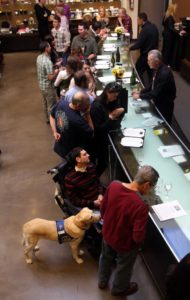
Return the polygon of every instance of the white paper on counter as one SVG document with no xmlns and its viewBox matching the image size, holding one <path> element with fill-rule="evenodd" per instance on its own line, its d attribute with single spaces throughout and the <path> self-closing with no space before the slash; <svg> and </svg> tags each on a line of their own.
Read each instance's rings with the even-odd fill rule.
<svg viewBox="0 0 190 300">
<path fill-rule="evenodd" d="M 112 38 L 113 37 L 117 37 L 117 33 L 111 33 Z"/>
<path fill-rule="evenodd" d="M 104 83 L 108 83 L 116 81 L 115 80 L 115 76 L 111 75 L 107 76 L 105 76 L 97 78 L 101 81 L 100 82 Z"/>
<path fill-rule="evenodd" d="M 118 37 L 113 36 L 110 36 L 109 38 L 109 36 L 105 39 L 108 41 L 114 41 L 115 40 L 116 42 L 117 38 Z"/>
<path fill-rule="evenodd" d="M 124 71 L 123 78 L 128 77 L 126 78 L 130 78 L 132 74 L 132 71 L 126 71 L 125 73 Z"/>
<path fill-rule="evenodd" d="M 96 66 L 95 64 L 95 69 L 99 70 L 103 69 L 101 70 L 105 69 L 109 69 L 110 68 L 109 64 L 97 64 Z"/>
<path fill-rule="evenodd" d="M 155 212 L 158 217 L 160 221 L 164 221 L 175 218 L 186 215 L 186 213 L 180 204 L 177 200 L 175 200 L 170 202 L 154 205 L 152 207 L 153 211 Z"/>
<path fill-rule="evenodd" d="M 185 157 L 186 156 L 180 155 L 178 156 L 174 156 L 173 158 L 175 162 L 179 164 L 187 161 Z"/>
<path fill-rule="evenodd" d="M 149 118 L 142 122 L 142 125 L 147 127 L 151 127 L 152 128 L 164 122 L 163 121 L 163 120 L 159 118 L 152 116 L 153 117 Z M 140 105 L 140 107 L 145 107 L 141 105 Z"/>
<path fill-rule="evenodd" d="M 107 60 L 98 60 L 94 63 L 97 65 L 101 65 L 104 64 L 102 65 L 108 64 L 109 66 L 109 61 Z"/>
<path fill-rule="evenodd" d="M 97 55 L 97 60 L 110 60 L 111 59 L 111 55 Z"/>
<path fill-rule="evenodd" d="M 142 113 L 143 118 L 147 119 L 152 117 L 152 114 L 148 112 L 146 113 Z"/>
<path fill-rule="evenodd" d="M 105 44 L 107 43 L 103 44 L 103 48 L 105 48 L 116 47 L 115 43 L 113 43 Z"/>
<path fill-rule="evenodd" d="M 115 52 L 116 51 L 116 47 L 107 47 L 103 49 L 105 50 L 103 51 L 108 52 Z"/>
<path fill-rule="evenodd" d="M 172 145 L 168 146 L 160 146 L 158 149 L 159 153 L 163 156 L 162 157 L 166 158 L 180 155 L 184 155 L 184 152 L 181 146 L 179 145 Z"/>
</svg>

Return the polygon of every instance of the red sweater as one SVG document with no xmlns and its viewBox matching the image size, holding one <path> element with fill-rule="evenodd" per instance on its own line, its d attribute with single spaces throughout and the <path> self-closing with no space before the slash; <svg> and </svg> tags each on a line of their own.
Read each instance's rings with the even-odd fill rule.
<svg viewBox="0 0 190 300">
<path fill-rule="evenodd" d="M 106 192 L 100 209 L 103 220 L 103 237 L 106 243 L 111 246 L 114 250 L 123 252 L 132 249 L 143 241 L 145 236 L 145 228 L 148 218 L 148 213 L 149 209 L 147 203 L 146 205 L 137 193 L 124 187 L 121 183 L 117 181 L 113 181 L 109 186 Z"/>
</svg>

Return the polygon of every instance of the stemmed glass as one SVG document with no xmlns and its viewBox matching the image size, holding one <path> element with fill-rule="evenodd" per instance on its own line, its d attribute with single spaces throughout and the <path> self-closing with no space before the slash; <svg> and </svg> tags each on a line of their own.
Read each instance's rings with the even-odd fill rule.
<svg viewBox="0 0 190 300">
<path fill-rule="evenodd" d="M 169 191 L 171 191 L 172 187 L 172 183 L 168 182 L 166 184 L 165 182 L 164 188 L 166 192 L 166 199 L 169 199 Z"/>
</svg>

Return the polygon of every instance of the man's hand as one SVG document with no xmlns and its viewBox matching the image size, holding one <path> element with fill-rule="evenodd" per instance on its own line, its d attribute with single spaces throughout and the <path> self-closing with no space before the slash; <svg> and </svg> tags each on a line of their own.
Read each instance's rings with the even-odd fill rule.
<svg viewBox="0 0 190 300">
<path fill-rule="evenodd" d="M 90 54 L 88 57 L 88 59 L 93 59 L 97 56 L 94 54 Z"/>
<path fill-rule="evenodd" d="M 134 100 L 136 100 L 140 98 L 140 92 L 136 90 L 132 91 L 132 96 Z"/>
<path fill-rule="evenodd" d="M 122 19 L 121 17 L 118 17 L 118 22 L 119 22 L 121 26 L 123 26 Z"/>
<path fill-rule="evenodd" d="M 118 108 L 114 110 L 109 114 L 109 117 L 113 120 L 117 119 L 124 111 L 124 108 Z"/>
<path fill-rule="evenodd" d="M 95 207 L 100 207 L 101 203 L 103 199 L 103 195 L 100 194 L 96 200 L 94 202 Z"/>
<path fill-rule="evenodd" d="M 54 132 L 53 135 L 56 141 L 59 141 L 61 136 L 61 134 L 57 132 Z"/>
</svg>

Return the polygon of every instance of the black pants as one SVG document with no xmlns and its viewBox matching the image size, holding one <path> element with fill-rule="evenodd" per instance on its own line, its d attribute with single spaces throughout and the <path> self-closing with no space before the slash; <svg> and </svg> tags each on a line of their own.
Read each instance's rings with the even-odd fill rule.
<svg viewBox="0 0 190 300">
<path fill-rule="evenodd" d="M 147 71 L 147 75 L 148 75 L 149 82 L 151 82 L 152 75 L 152 71 L 149 66 L 147 62 L 147 54 L 145 55 L 140 55 L 140 56 L 137 61 L 136 64 L 136 69 L 140 78 L 142 82 L 143 83 L 144 83 L 144 79 L 143 74 L 144 76 L 145 71 Z"/>
</svg>

